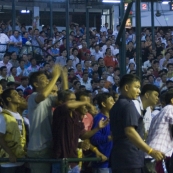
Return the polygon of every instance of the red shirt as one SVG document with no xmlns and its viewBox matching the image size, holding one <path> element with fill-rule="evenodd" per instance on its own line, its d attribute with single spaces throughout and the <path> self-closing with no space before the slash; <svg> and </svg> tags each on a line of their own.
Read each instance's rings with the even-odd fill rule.
<svg viewBox="0 0 173 173">
<path fill-rule="evenodd" d="M 66 105 L 67 104 L 62 104 L 56 108 L 53 114 L 52 132 L 53 134 L 53 149 L 55 158 L 77 158 L 78 139 L 79 139 L 82 134 L 85 133 L 84 125 L 82 121 L 81 122 L 81 117 L 77 112 L 73 111 L 72 112 L 72 118 L 70 115 L 70 111 Z M 71 166 L 73 167 L 77 165 L 77 163 L 72 163 Z"/>
<path fill-rule="evenodd" d="M 82 60 L 86 60 L 86 53 L 92 54 L 91 53 L 89 49 L 79 49 L 78 54 L 78 55 L 81 61 Z"/>
<path fill-rule="evenodd" d="M 112 56 L 108 56 L 108 55 L 104 57 L 105 66 L 107 66 L 105 67 L 111 66 L 115 68 L 118 64 L 117 60 Z"/>
</svg>

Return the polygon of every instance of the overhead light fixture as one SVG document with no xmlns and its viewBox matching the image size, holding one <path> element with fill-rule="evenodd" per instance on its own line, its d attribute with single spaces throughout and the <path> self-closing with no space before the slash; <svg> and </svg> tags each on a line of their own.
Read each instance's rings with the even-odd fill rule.
<svg viewBox="0 0 173 173">
<path fill-rule="evenodd" d="M 118 0 L 102 0 L 103 3 L 120 3 L 122 1 Z"/>
<path fill-rule="evenodd" d="M 30 10 L 21 10 L 21 13 L 30 13 Z"/>
<path fill-rule="evenodd" d="M 162 1 L 162 4 L 166 5 L 169 4 L 170 1 Z"/>
</svg>

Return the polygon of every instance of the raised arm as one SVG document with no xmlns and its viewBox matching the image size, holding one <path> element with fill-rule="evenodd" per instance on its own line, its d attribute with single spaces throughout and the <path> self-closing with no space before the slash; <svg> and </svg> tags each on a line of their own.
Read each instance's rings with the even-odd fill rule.
<svg viewBox="0 0 173 173">
<path fill-rule="evenodd" d="M 42 92 L 38 92 L 38 93 L 35 99 L 36 102 L 39 103 L 45 99 L 49 96 L 53 88 L 57 81 L 60 76 L 61 72 L 61 68 L 60 66 L 56 64 L 57 65 L 54 65 L 52 72 L 52 78 L 49 84 L 44 88 Z"/>
</svg>

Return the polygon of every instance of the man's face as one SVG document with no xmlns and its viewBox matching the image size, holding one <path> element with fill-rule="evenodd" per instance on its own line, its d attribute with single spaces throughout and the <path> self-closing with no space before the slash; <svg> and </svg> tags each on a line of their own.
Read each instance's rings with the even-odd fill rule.
<svg viewBox="0 0 173 173">
<path fill-rule="evenodd" d="M 15 60 L 17 59 L 17 55 L 15 51 L 11 56 L 12 59 Z"/>
<path fill-rule="evenodd" d="M 66 50 L 62 52 L 62 56 L 65 57 L 67 56 L 67 51 Z"/>
<path fill-rule="evenodd" d="M 78 64 L 77 66 L 77 70 L 80 71 L 82 68 L 81 64 Z"/>
<path fill-rule="evenodd" d="M 3 61 L 5 64 L 8 63 L 9 60 L 9 56 L 5 56 L 3 59 Z"/>
<path fill-rule="evenodd" d="M 108 98 L 107 98 L 105 102 L 104 101 L 105 109 L 108 111 L 110 111 L 113 106 L 115 103 L 115 102 L 112 96 Z"/>
<path fill-rule="evenodd" d="M 126 84 L 124 87 L 125 90 L 127 94 L 128 98 L 133 99 L 133 100 L 137 99 L 138 95 L 139 97 L 140 91 L 140 82 L 139 81 L 135 81 L 129 84 Z"/>
<path fill-rule="evenodd" d="M 3 76 L 6 76 L 7 74 L 7 68 L 3 68 L 2 73 Z"/>
<path fill-rule="evenodd" d="M 83 76 L 83 80 L 86 81 L 88 80 L 88 74 L 84 74 Z"/>
<path fill-rule="evenodd" d="M 10 95 L 11 96 L 7 98 L 8 101 L 14 104 L 18 104 L 21 103 L 21 100 L 19 95 L 17 91 L 16 90 L 12 90 Z"/>
<path fill-rule="evenodd" d="M 18 31 L 15 31 L 14 33 L 14 37 L 18 37 L 19 35 Z"/>
<path fill-rule="evenodd" d="M 159 93 L 155 91 L 152 91 L 145 94 L 148 94 L 148 102 L 151 104 L 149 105 L 154 107 L 158 102 L 159 100 Z"/>
<path fill-rule="evenodd" d="M 75 49 L 73 53 L 76 57 L 78 55 L 78 51 L 76 50 Z"/>
</svg>

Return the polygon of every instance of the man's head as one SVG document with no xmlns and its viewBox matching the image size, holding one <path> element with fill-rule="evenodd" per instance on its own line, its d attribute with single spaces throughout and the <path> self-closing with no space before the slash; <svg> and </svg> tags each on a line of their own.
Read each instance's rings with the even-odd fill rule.
<svg viewBox="0 0 173 173">
<path fill-rule="evenodd" d="M 15 51 L 14 50 L 11 54 L 11 58 L 12 60 L 16 60 L 17 59 L 17 55 Z"/>
<path fill-rule="evenodd" d="M 103 109 L 107 111 L 108 113 L 112 107 L 113 106 L 115 102 L 111 94 L 107 93 L 101 93 L 103 94 L 99 94 L 97 97 L 97 103 L 99 107 L 100 110 L 104 110 Z"/>
<path fill-rule="evenodd" d="M 75 56 L 79 55 L 78 54 L 78 49 L 77 48 L 73 48 L 72 50 L 72 54 Z"/>
<path fill-rule="evenodd" d="M 68 90 L 62 90 L 58 91 L 58 101 L 61 103 L 70 102 L 68 101 L 72 102 L 70 101 L 75 101 L 76 100 L 76 96 L 75 95 L 72 91 Z"/>
<path fill-rule="evenodd" d="M 128 74 L 126 75 L 125 75 L 121 78 L 120 82 L 120 86 L 121 94 L 130 99 L 135 99 L 139 96 L 140 92 L 140 80 L 136 75 Z"/>
<path fill-rule="evenodd" d="M 145 98 L 147 100 L 147 104 L 150 106 L 154 106 L 158 103 L 159 99 L 159 94 L 160 92 L 158 87 L 154 85 L 150 84 L 145 84 L 147 85 L 144 85 L 141 91 L 141 97 Z"/>
<path fill-rule="evenodd" d="M 87 82 L 88 80 L 88 73 L 85 72 L 85 74 L 84 72 L 82 77 L 84 82 Z"/>
<path fill-rule="evenodd" d="M 18 93 L 15 89 L 10 88 L 5 90 L 4 90 L 2 94 L 1 93 L 1 98 L 2 98 L 6 106 L 7 106 L 11 104 L 12 105 L 16 105 L 20 104 L 21 100 L 20 102 L 20 97 Z"/>
<path fill-rule="evenodd" d="M 3 59 L 4 64 L 7 64 L 8 63 L 10 58 L 10 54 L 9 53 L 5 53 Z"/>
<path fill-rule="evenodd" d="M 173 90 L 168 90 L 170 91 L 166 92 L 165 97 L 165 103 L 166 105 L 170 104 L 173 105 Z"/>
<path fill-rule="evenodd" d="M 27 87 L 29 82 L 28 77 L 22 77 L 21 80 L 21 85 L 25 87 Z"/>
<path fill-rule="evenodd" d="M 48 79 L 44 73 L 40 71 L 36 72 L 31 73 L 30 78 L 29 76 L 30 81 L 29 82 L 33 88 L 33 91 L 38 91 L 43 89 L 49 84 L 49 80 Z"/>
<path fill-rule="evenodd" d="M 1 76 L 7 76 L 7 67 L 6 66 L 2 66 L 0 69 L 1 73 Z"/>
<path fill-rule="evenodd" d="M 31 60 L 31 65 L 34 66 L 36 66 L 37 63 L 35 58 L 31 58 L 30 62 Z"/>
<path fill-rule="evenodd" d="M 15 67 L 11 67 L 10 71 L 13 76 L 16 76 L 17 74 L 17 68 Z"/>
<path fill-rule="evenodd" d="M 81 71 L 82 70 L 82 66 L 79 62 L 77 65 L 76 63 L 76 67 L 77 71 Z"/>
</svg>

